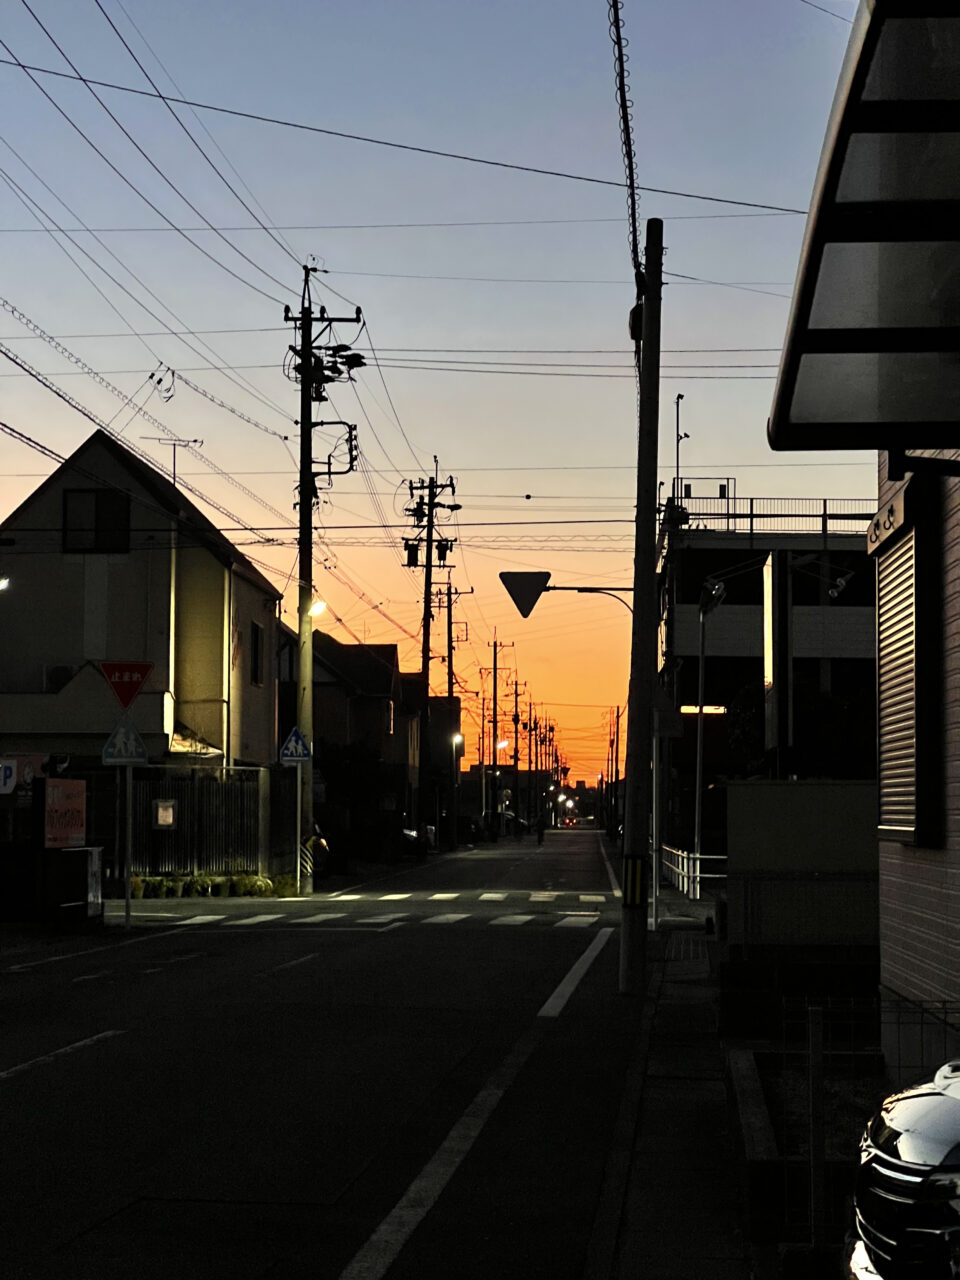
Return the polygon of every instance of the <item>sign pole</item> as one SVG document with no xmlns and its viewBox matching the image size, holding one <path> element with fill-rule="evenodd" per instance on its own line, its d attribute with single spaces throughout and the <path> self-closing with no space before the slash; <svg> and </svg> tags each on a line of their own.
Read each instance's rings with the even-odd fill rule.
<svg viewBox="0 0 960 1280">
<path fill-rule="evenodd" d="M 302 808 L 302 788 L 303 784 L 302 771 L 302 762 L 298 762 L 296 766 L 297 772 L 296 801 L 296 824 L 295 837 L 296 859 L 296 895 L 299 899 L 301 893 L 301 830 Z"/>
<path fill-rule="evenodd" d="M 131 926 L 131 883 L 133 839 L 133 767 L 129 763 L 126 767 L 126 841 L 125 864 L 125 929 L 129 930 Z"/>
</svg>

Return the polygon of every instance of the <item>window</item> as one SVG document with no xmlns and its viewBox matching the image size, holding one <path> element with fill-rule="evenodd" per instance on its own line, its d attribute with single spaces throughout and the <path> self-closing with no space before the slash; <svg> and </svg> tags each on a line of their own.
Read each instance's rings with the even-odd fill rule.
<svg viewBox="0 0 960 1280">
<path fill-rule="evenodd" d="M 127 553 L 130 549 L 130 498 L 128 494 L 112 489 L 91 489 L 87 490 L 65 490 L 63 498 L 63 551 L 69 553 Z"/>
<path fill-rule="evenodd" d="M 262 686 L 264 682 L 264 646 L 263 642 L 264 628 L 255 622 L 251 622 L 250 655 L 250 680 L 253 685 Z"/>
</svg>

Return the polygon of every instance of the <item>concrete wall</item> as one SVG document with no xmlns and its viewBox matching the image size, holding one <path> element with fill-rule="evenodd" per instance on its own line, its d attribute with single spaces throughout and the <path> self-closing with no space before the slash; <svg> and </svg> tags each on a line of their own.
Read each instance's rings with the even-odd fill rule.
<svg viewBox="0 0 960 1280">
<path fill-rule="evenodd" d="M 190 547 L 178 549 L 176 571 L 177 598 L 175 656 L 175 683 L 176 717 L 200 738 L 219 750 L 225 750 L 227 733 L 226 715 L 228 645 L 229 571 L 203 548 Z"/>
</svg>

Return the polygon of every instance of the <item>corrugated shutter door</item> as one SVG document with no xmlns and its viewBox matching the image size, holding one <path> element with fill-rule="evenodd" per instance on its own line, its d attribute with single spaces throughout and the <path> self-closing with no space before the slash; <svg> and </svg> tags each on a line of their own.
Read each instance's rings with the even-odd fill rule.
<svg viewBox="0 0 960 1280">
<path fill-rule="evenodd" d="M 878 739 L 879 833 L 903 840 L 913 840 L 916 828 L 916 730 L 915 533 L 911 530 L 878 558 Z"/>
</svg>

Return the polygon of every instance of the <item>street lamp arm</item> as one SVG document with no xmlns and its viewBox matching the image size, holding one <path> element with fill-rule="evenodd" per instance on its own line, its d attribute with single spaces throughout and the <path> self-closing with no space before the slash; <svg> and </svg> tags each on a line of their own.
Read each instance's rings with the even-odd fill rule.
<svg viewBox="0 0 960 1280">
<path fill-rule="evenodd" d="M 584 594 L 601 594 L 609 596 L 622 604 L 633 615 L 633 607 L 619 595 L 614 593 L 620 592 L 633 594 L 633 587 L 609 588 L 566 586 L 557 586 L 549 585 L 544 588 L 545 591 L 571 591 Z"/>
</svg>

